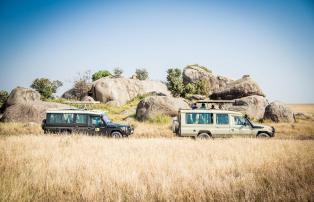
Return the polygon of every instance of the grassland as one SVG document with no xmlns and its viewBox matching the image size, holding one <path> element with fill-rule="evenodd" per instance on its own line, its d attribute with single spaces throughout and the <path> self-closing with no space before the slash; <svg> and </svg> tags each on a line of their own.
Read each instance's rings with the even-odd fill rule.
<svg viewBox="0 0 314 202">
<path fill-rule="evenodd" d="M 135 134 L 130 138 L 118 140 L 109 138 L 81 135 L 43 135 L 39 124 L 31 123 L 0 123 L 0 201 L 212 201 L 314 201 L 314 127 L 313 120 L 299 120 L 295 123 L 265 123 L 275 126 L 277 132 L 276 137 L 268 140 L 246 138 L 216 139 L 212 141 L 198 141 L 187 138 L 176 138 L 171 131 L 167 118 L 145 122 L 138 122 L 129 114 L 123 112 L 135 106 L 135 101 L 120 109 L 102 105 L 97 106 L 103 110 L 105 109 L 119 121 L 126 121 L 135 126 Z M 314 107 L 295 105 L 296 112 L 310 113 Z"/>
<path fill-rule="evenodd" d="M 66 200 L 101 201 L 191 201 L 236 201 L 240 200 L 269 201 L 279 200 L 284 201 L 314 201 L 313 189 L 314 185 L 314 141 L 308 140 L 302 141 L 290 140 L 233 139 L 209 141 L 195 141 L 175 138 L 131 139 L 117 140 L 99 137 L 77 136 L 8 136 L 0 139 L 0 201 L 62 201 Z"/>
</svg>

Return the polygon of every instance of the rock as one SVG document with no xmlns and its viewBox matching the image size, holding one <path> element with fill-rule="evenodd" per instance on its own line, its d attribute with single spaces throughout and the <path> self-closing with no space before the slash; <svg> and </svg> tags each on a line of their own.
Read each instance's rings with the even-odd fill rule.
<svg viewBox="0 0 314 202">
<path fill-rule="evenodd" d="M 271 103 L 265 109 L 264 119 L 268 119 L 273 121 L 276 122 L 294 122 L 295 120 L 294 114 L 290 108 L 283 103 L 279 102 L 280 101 L 276 101 Z"/>
<path fill-rule="evenodd" d="M 137 106 L 136 113 L 136 118 L 141 121 L 156 117 L 158 115 L 164 114 L 165 115 L 172 116 L 172 117 L 177 115 L 180 108 L 183 109 L 183 108 L 188 109 L 190 108 L 188 102 L 187 104 L 183 98 L 175 98 L 171 96 L 151 96 L 149 97 L 144 98 L 146 99 L 141 100 Z"/>
<path fill-rule="evenodd" d="M 45 118 L 45 114 L 46 110 L 51 109 L 57 109 L 74 108 L 67 105 L 58 103 L 46 102 L 40 100 L 40 94 L 36 91 L 31 89 L 18 87 L 13 89 L 9 96 L 6 108 L 0 121 L 7 122 L 32 122 L 41 123 L 44 118 Z"/>
<path fill-rule="evenodd" d="M 1 121 L 6 122 L 32 122 L 41 123 L 44 118 L 45 120 L 45 114 L 48 109 L 59 109 L 72 108 L 68 106 L 63 104 L 57 103 L 53 103 L 38 101 L 34 101 L 36 102 L 18 103 L 7 107 L 1 119 Z"/>
<path fill-rule="evenodd" d="M 143 95 L 151 92 L 155 92 L 160 93 L 166 95 L 170 95 L 166 85 L 161 82 L 149 80 L 145 80 L 143 81 L 135 79 L 117 78 L 102 78 L 92 83 L 92 93 L 95 100 L 105 103 L 109 102 L 114 105 L 120 106 L 126 103 L 130 100 L 140 95 Z"/>
<path fill-rule="evenodd" d="M 90 96 L 86 96 L 84 97 L 83 97 L 81 101 L 94 102 L 95 102 L 94 98 Z"/>
<path fill-rule="evenodd" d="M 202 95 L 195 94 L 191 95 L 190 99 L 191 98 L 193 100 L 202 100 L 206 99 L 206 96 Z"/>
<path fill-rule="evenodd" d="M 241 112 L 242 113 L 247 115 L 251 118 L 250 119 L 256 120 L 260 120 L 263 119 L 265 111 L 265 109 L 268 104 L 268 102 L 266 98 L 262 96 L 254 95 L 250 96 L 249 96 L 233 100 L 236 102 L 232 105 L 228 105 L 225 107 L 224 108 L 228 110 Z"/>
<path fill-rule="evenodd" d="M 8 107 L 15 104 L 20 103 L 27 103 L 36 101 L 40 101 L 41 96 L 40 95 L 37 91 L 32 89 L 20 87 L 16 87 L 18 88 L 13 89 L 10 94 L 8 98 L 6 103 L 6 107 Z"/>
<path fill-rule="evenodd" d="M 240 79 L 229 83 L 224 87 L 222 87 L 218 89 L 216 89 L 210 97 L 212 99 L 232 100 L 235 99 L 248 96 L 255 95 L 265 96 L 265 95 L 255 81 L 250 78 L 250 76 L 246 75 Z"/>
<path fill-rule="evenodd" d="M 186 67 L 185 68 L 183 72 L 183 80 L 184 84 L 193 83 L 195 83 L 201 80 L 204 80 L 208 82 L 209 89 L 210 93 L 211 93 L 216 90 L 225 86 L 232 81 L 231 79 L 221 76 L 217 76 L 212 73 L 211 71 L 204 67 L 199 65 L 190 65 Z"/>
</svg>

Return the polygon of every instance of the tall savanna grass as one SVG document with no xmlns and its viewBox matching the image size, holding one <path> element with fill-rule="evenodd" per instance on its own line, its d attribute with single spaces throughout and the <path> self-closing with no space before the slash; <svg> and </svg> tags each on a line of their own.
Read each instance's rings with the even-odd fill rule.
<svg viewBox="0 0 314 202">
<path fill-rule="evenodd" d="M 314 201 L 314 141 L 307 140 L 301 141 L 295 140 L 223 139 L 211 141 L 198 141 L 182 138 L 162 139 L 126 139 L 118 140 L 100 137 L 76 136 L 8 136 L 0 138 L 0 201 L 110 201 L 209 201 L 213 200 L 220 201 Z"/>
</svg>

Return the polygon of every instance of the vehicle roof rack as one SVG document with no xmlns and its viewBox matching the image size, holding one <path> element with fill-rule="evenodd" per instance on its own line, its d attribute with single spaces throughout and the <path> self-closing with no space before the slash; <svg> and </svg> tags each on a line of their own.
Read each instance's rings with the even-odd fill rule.
<svg viewBox="0 0 314 202">
<path fill-rule="evenodd" d="M 233 100 L 200 100 L 195 102 L 196 103 L 219 103 L 217 104 L 222 103 L 235 103 L 235 101 Z"/>
</svg>

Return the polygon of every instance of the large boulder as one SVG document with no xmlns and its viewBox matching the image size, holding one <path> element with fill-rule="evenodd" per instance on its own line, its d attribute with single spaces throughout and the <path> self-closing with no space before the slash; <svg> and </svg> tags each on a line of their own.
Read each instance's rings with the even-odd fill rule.
<svg viewBox="0 0 314 202">
<path fill-rule="evenodd" d="M 265 110 L 264 119 L 272 120 L 274 122 L 294 122 L 295 120 L 294 114 L 290 108 L 288 106 L 281 102 L 277 101 L 270 103 L 266 108 Z"/>
<path fill-rule="evenodd" d="M 105 77 L 93 82 L 92 89 L 92 93 L 95 100 L 105 103 L 109 103 L 115 105 L 120 106 L 126 103 L 130 100 L 140 95 L 143 95 L 152 92 L 160 93 L 164 95 L 170 95 L 166 85 L 161 82 L 157 81 L 147 80 L 142 81 L 142 80 L 122 78 L 111 78 Z"/>
<path fill-rule="evenodd" d="M 171 116 L 175 116 L 178 114 L 178 110 L 181 109 L 186 109 L 190 108 L 188 103 L 182 98 L 175 98 L 171 96 L 149 96 L 139 102 L 139 103 L 136 110 L 136 118 L 141 121 L 156 117 L 158 115 L 164 114 L 165 115 Z"/>
<path fill-rule="evenodd" d="M 233 80 L 230 79 L 222 76 L 218 76 L 214 74 L 209 70 L 205 67 L 196 64 L 194 65 L 190 65 L 184 68 L 183 75 L 183 80 L 184 84 L 192 83 L 196 83 L 201 80 L 204 80 L 208 82 L 209 89 L 210 93 L 220 88 L 224 87 Z"/>
<path fill-rule="evenodd" d="M 8 107 L 15 104 L 22 103 L 28 103 L 38 101 L 40 101 L 40 94 L 36 91 L 32 89 L 20 87 L 16 87 L 18 88 L 13 89 L 10 94 L 6 102 L 6 106 Z"/>
<path fill-rule="evenodd" d="M 237 111 L 247 115 L 252 119 L 256 120 L 260 120 L 263 119 L 265 111 L 265 109 L 268 104 L 268 102 L 266 98 L 262 96 L 254 95 L 250 96 L 249 96 L 237 99 L 234 100 L 234 104 L 232 105 L 227 105 L 225 108 L 232 111 Z"/>
<path fill-rule="evenodd" d="M 41 123 L 45 116 L 45 112 L 50 109 L 58 109 L 73 108 L 67 105 L 58 103 L 45 102 L 40 100 L 40 94 L 36 91 L 32 89 L 18 87 L 13 89 L 9 96 L 3 116 L 1 117 L 1 121 L 6 122 L 34 122 Z"/>
<path fill-rule="evenodd" d="M 260 88 L 256 82 L 247 75 L 246 75 L 242 77 L 242 78 L 235 81 L 229 83 L 224 87 L 222 87 L 216 90 L 211 94 L 210 98 L 212 99 L 231 100 L 253 95 L 265 96 L 265 95 Z"/>
</svg>

